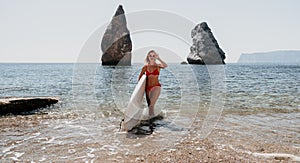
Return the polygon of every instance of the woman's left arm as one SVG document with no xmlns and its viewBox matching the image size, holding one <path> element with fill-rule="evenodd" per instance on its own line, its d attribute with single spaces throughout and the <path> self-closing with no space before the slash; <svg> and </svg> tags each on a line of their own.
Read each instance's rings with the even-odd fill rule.
<svg viewBox="0 0 300 163">
<path fill-rule="evenodd" d="M 165 68 L 169 66 L 157 55 L 157 60 L 161 63 L 160 66 L 161 68 Z"/>
</svg>

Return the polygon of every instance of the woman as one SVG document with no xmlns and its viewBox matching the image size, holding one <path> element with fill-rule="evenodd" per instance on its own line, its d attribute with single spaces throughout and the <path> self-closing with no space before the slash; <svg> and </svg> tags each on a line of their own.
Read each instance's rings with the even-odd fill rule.
<svg viewBox="0 0 300 163">
<path fill-rule="evenodd" d="M 146 84 L 146 97 L 149 109 L 149 116 L 150 118 L 154 117 L 154 106 L 160 94 L 161 90 L 161 85 L 159 82 L 158 78 L 160 71 L 161 68 L 166 68 L 167 66 L 167 64 L 163 61 L 161 60 L 159 56 L 154 50 L 150 50 L 147 55 L 145 60 L 145 64 L 139 76 L 139 81 L 140 79 L 145 72 L 147 77 Z M 156 62 L 157 59 L 160 63 L 158 65 Z"/>
</svg>

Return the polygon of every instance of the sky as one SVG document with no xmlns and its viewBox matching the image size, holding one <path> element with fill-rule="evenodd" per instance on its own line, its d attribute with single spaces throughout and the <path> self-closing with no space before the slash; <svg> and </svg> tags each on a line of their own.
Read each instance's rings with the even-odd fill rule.
<svg viewBox="0 0 300 163">
<path fill-rule="evenodd" d="M 92 55 L 101 56 L 100 44 L 102 36 L 97 30 L 104 30 L 114 14 L 119 4 L 123 5 L 126 14 L 128 26 L 133 44 L 133 62 L 143 62 L 146 52 L 151 49 L 157 50 L 163 60 L 170 62 L 181 62 L 187 58 L 192 39 L 190 36 L 191 31 L 194 26 L 202 22 L 207 22 L 220 46 L 225 53 L 226 57 L 225 63 L 233 63 L 237 61 L 241 53 L 265 52 L 279 50 L 300 50 L 300 23 L 299 19 L 300 15 L 300 1 L 296 0 L 194 0 L 187 1 L 171 0 L 159 0 L 147 1 L 135 0 L 125 1 L 109 0 L 105 1 L 93 0 L 0 0 L 0 62 L 13 62 L 17 63 L 22 62 L 41 62 L 43 63 L 56 62 L 60 63 L 77 62 L 79 58 L 84 58 L 82 51 L 83 48 L 91 37 L 95 37 L 94 46 L 99 44 L 99 49 L 95 49 Z M 139 25 L 139 19 L 148 20 L 146 11 L 151 11 L 150 13 L 162 12 L 174 16 L 174 20 L 166 19 L 162 16 L 149 16 L 156 19 L 158 25 L 161 22 L 169 23 L 169 27 L 162 29 L 148 30 L 144 27 L 136 31 L 135 27 Z M 193 24 L 178 21 L 177 20 L 184 20 Z M 130 18 L 139 15 L 138 19 Z M 168 29 L 175 31 L 176 32 L 168 32 Z"/>
</svg>

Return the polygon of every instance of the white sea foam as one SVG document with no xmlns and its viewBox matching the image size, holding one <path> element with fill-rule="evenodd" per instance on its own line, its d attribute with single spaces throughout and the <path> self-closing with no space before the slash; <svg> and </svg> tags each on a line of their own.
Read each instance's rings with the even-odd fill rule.
<svg viewBox="0 0 300 163">
<path fill-rule="evenodd" d="M 41 162 L 46 160 L 46 158 L 42 157 L 39 161 Z"/>
<path fill-rule="evenodd" d="M 109 151 L 110 156 L 111 155 L 119 153 L 115 150 L 117 150 L 117 147 L 109 145 L 104 145 L 99 149 L 102 150 Z"/>
<path fill-rule="evenodd" d="M 300 156 L 292 155 L 294 154 L 280 153 L 262 153 L 254 152 L 243 150 L 239 149 L 241 150 L 236 149 L 231 145 L 229 145 L 230 148 L 236 151 L 240 151 L 254 156 L 257 157 L 273 158 L 277 157 L 291 159 L 292 161 L 296 161 L 296 162 L 300 161 Z"/>
<path fill-rule="evenodd" d="M 273 158 L 277 157 L 288 158 L 292 160 L 293 161 L 298 161 L 296 162 L 300 161 L 300 157 L 299 156 L 291 155 L 293 154 L 279 153 L 259 153 L 253 152 L 255 153 L 249 152 L 251 154 L 257 157 L 258 156 L 268 158 Z"/>
<path fill-rule="evenodd" d="M 54 130 L 65 128 L 65 126 L 60 124 L 60 125 L 55 126 L 53 129 L 56 129 Z"/>
<path fill-rule="evenodd" d="M 15 156 L 18 158 L 22 156 L 25 152 L 14 152 Z"/>
<path fill-rule="evenodd" d="M 9 152 L 6 154 L 12 154 L 15 156 L 13 157 L 9 157 L 14 161 L 20 161 L 19 158 L 23 155 L 24 155 L 25 152 Z"/>
<path fill-rule="evenodd" d="M 33 133 L 32 136 L 29 137 L 24 139 L 24 141 L 26 141 L 30 139 L 38 137 L 41 133 L 39 132 L 35 132 L 37 133 Z"/>
<path fill-rule="evenodd" d="M 10 150 L 20 145 L 14 145 L 14 144 L 10 146 L 3 149 L 2 152 L 2 153 L 6 153 L 10 151 L 12 151 Z"/>
<path fill-rule="evenodd" d="M 50 137 L 52 138 L 47 141 L 43 143 L 52 143 L 55 139 L 55 137 Z"/>
<path fill-rule="evenodd" d="M 94 154 L 88 153 L 87 152 L 87 156 L 91 158 L 94 158 L 96 156 Z"/>
<path fill-rule="evenodd" d="M 141 143 L 138 143 L 133 145 L 134 147 L 138 147 L 142 145 Z"/>
</svg>

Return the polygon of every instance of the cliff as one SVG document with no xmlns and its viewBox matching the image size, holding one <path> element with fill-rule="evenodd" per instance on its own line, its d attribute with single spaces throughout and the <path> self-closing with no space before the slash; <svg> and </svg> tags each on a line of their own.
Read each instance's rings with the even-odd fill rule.
<svg viewBox="0 0 300 163">
<path fill-rule="evenodd" d="M 300 63 L 300 50 L 285 50 L 281 51 L 264 52 L 250 53 L 241 54 L 240 59 L 239 57 L 238 63 Z"/>
</svg>

